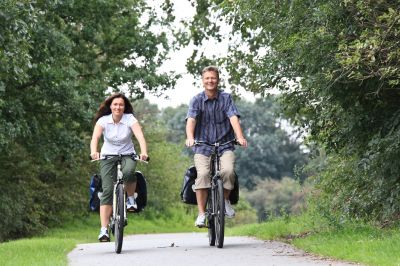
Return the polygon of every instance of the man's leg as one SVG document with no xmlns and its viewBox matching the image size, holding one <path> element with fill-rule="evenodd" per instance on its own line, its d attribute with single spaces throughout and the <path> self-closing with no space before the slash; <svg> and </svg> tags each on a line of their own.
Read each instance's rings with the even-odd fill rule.
<svg viewBox="0 0 400 266">
<path fill-rule="evenodd" d="M 234 172 L 234 168 L 235 156 L 233 152 L 234 151 L 227 151 L 223 153 L 223 154 L 220 158 L 220 168 L 221 166 L 220 173 L 223 180 L 224 188 L 224 197 L 225 199 L 229 199 L 229 195 L 231 190 L 233 190 L 234 186 L 235 177 Z"/>
<path fill-rule="evenodd" d="M 196 226 L 203 227 L 205 226 L 205 210 L 208 194 L 208 188 L 211 186 L 210 181 L 210 157 L 205 156 L 200 154 L 194 154 L 194 161 L 197 172 L 197 177 L 195 183 L 196 195 L 198 210 L 198 216 L 195 223 Z"/>
<path fill-rule="evenodd" d="M 233 152 L 234 151 L 227 151 L 223 153 L 223 154 L 220 158 L 220 167 L 221 165 L 220 173 L 223 180 L 224 188 L 225 207 L 225 211 L 226 217 L 231 218 L 235 217 L 235 212 L 231 205 L 229 200 L 229 196 L 231 191 L 234 187 L 235 176 L 234 169 L 235 156 Z"/>
</svg>

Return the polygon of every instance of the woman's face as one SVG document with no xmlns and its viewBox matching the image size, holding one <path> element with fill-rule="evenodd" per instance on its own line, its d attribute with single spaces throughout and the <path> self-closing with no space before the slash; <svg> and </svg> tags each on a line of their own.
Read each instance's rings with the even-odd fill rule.
<svg viewBox="0 0 400 266">
<path fill-rule="evenodd" d="M 125 107 L 125 103 L 123 98 L 114 98 L 112 102 L 111 103 L 110 108 L 113 115 L 121 116 L 124 112 Z"/>
</svg>

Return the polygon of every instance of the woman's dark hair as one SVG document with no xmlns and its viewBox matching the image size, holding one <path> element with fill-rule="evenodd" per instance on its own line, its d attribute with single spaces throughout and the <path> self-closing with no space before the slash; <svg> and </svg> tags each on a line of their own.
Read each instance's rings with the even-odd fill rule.
<svg viewBox="0 0 400 266">
<path fill-rule="evenodd" d="M 124 113 L 131 114 L 133 114 L 133 108 L 129 100 L 124 94 L 120 93 L 115 93 L 110 96 L 103 102 L 101 103 L 99 108 L 95 115 L 94 119 L 94 123 L 95 123 L 103 116 L 108 115 L 112 113 L 110 107 L 113 100 L 117 98 L 122 98 L 124 101 L 125 106 L 124 111 Z"/>
</svg>

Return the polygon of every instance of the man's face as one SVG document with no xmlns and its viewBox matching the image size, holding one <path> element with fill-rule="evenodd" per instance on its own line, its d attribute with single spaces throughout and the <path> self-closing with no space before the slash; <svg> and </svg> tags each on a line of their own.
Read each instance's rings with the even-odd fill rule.
<svg viewBox="0 0 400 266">
<path fill-rule="evenodd" d="M 203 85 L 206 91 L 216 91 L 218 86 L 219 80 L 218 81 L 217 73 L 213 71 L 207 71 L 203 73 L 202 78 Z"/>
</svg>

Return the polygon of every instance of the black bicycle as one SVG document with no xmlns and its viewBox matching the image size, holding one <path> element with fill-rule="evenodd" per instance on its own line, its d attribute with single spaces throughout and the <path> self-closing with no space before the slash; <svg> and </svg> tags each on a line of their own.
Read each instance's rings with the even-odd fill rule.
<svg viewBox="0 0 400 266">
<path fill-rule="evenodd" d="M 115 238 L 115 251 L 118 255 L 122 249 L 124 228 L 127 224 L 126 194 L 124 186 L 123 174 L 121 168 L 122 158 L 127 155 L 136 161 L 148 162 L 149 158 L 145 161 L 141 160 L 139 155 L 134 154 L 122 155 L 112 155 L 104 155 L 98 160 L 105 160 L 114 158 L 118 156 L 117 163 L 117 179 L 114 184 L 113 193 L 113 200 L 112 215 L 110 218 L 109 228 Z"/>
<path fill-rule="evenodd" d="M 195 141 L 195 145 L 205 145 L 213 147 L 211 155 L 210 169 L 211 183 L 211 187 L 208 191 L 208 196 L 206 208 L 206 215 L 208 231 L 209 245 L 212 246 L 217 246 L 218 248 L 222 248 L 224 243 L 225 217 L 225 204 L 223 183 L 222 179 L 220 175 L 220 160 L 219 147 L 227 145 L 232 143 L 236 145 L 239 144 L 235 139 L 224 143 L 216 143 L 212 144 L 205 141 Z"/>
</svg>

